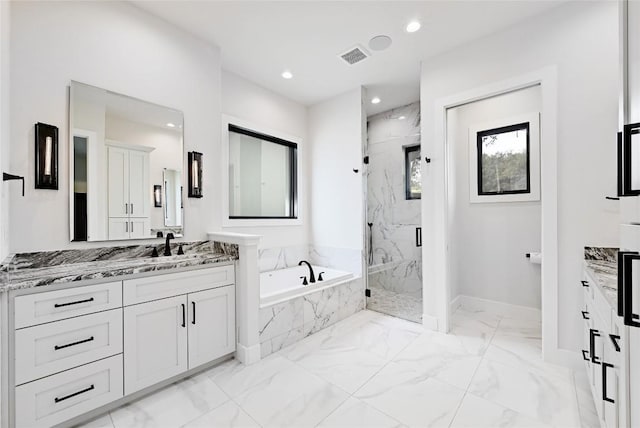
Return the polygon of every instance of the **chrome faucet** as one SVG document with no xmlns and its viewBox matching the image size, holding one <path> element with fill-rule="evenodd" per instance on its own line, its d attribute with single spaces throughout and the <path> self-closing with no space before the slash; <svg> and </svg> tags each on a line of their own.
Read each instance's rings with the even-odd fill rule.
<svg viewBox="0 0 640 428">
<path fill-rule="evenodd" d="M 310 272 L 309 281 L 311 283 L 315 283 L 316 281 L 315 275 L 313 269 L 311 265 L 308 261 L 304 261 L 304 260 L 299 262 L 298 266 L 302 266 L 300 265 L 305 264 L 308 266 Z"/>
<path fill-rule="evenodd" d="M 173 239 L 174 239 L 174 237 L 173 233 L 167 233 L 166 237 L 166 241 L 164 251 L 164 256 L 171 256 L 170 240 Z"/>
</svg>

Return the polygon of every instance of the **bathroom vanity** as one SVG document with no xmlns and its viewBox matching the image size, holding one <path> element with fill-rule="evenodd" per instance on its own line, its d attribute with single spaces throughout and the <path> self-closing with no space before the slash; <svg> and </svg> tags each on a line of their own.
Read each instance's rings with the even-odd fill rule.
<svg viewBox="0 0 640 428">
<path fill-rule="evenodd" d="M 81 253 L 99 253 L 108 259 L 56 264 L 60 260 L 82 257 L 92 259 L 91 254 L 80 256 L 78 250 L 59 251 L 55 254 L 37 253 L 39 261 L 30 265 L 31 255 L 17 255 L 3 267 L 3 282 L 0 287 L 3 365 L 3 419 L 12 427 L 68 426 L 131 400 L 232 356 L 236 348 L 235 297 L 235 262 L 237 254 L 222 251 L 211 242 L 184 243 L 187 255 L 155 258 L 145 256 L 151 246 L 111 247 L 108 251 L 86 250 Z M 143 256 L 127 258 L 125 253 L 142 253 Z"/>
</svg>

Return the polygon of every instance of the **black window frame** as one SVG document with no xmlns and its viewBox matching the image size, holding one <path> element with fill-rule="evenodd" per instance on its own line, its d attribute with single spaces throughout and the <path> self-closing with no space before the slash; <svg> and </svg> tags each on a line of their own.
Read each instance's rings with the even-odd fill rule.
<svg viewBox="0 0 640 428">
<path fill-rule="evenodd" d="M 483 131 L 477 133 L 477 188 L 479 196 L 495 196 L 504 195 L 527 194 L 531 193 L 531 168 L 530 153 L 531 147 L 530 138 L 530 121 Z M 483 191 L 482 166 L 482 138 L 489 135 L 502 134 L 522 130 L 526 130 L 526 189 L 520 190 L 514 190 L 490 192 Z"/>
<path fill-rule="evenodd" d="M 229 219 L 262 219 L 267 220 L 271 219 L 292 220 L 298 219 L 297 174 L 297 144 L 293 142 L 269 135 L 254 131 L 250 129 L 238 126 L 230 123 L 228 126 L 228 133 L 232 132 L 252 137 L 280 145 L 285 146 L 289 148 L 289 161 L 290 167 L 289 176 L 291 185 L 289 194 L 290 208 L 289 216 L 233 216 L 229 214 Z M 225 202 L 229 205 L 229 200 Z"/>
<path fill-rule="evenodd" d="M 421 200 L 421 191 L 420 196 L 416 197 L 412 196 L 410 182 L 411 184 L 411 169 L 410 165 L 409 154 L 413 152 L 418 152 L 418 158 L 420 161 L 420 153 L 421 147 L 418 143 L 418 145 L 408 146 L 404 148 L 405 166 L 405 200 Z"/>
</svg>

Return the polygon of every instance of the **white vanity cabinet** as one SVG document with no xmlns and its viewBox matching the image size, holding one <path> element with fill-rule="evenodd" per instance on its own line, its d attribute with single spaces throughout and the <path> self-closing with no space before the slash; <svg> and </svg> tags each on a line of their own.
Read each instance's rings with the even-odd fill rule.
<svg viewBox="0 0 640 428">
<path fill-rule="evenodd" d="M 133 305 L 124 307 L 125 393 L 129 394 L 235 351 L 235 288 L 233 284 L 233 266 L 214 270 L 196 271 L 128 281 L 124 281 L 125 302 Z"/>
<path fill-rule="evenodd" d="M 108 153 L 107 160 L 108 188 L 107 197 L 109 224 L 109 239 L 135 239 L 150 236 L 150 196 L 149 184 L 150 166 L 150 153 L 153 149 L 140 146 L 128 147 L 122 143 L 108 142 L 107 149 Z"/>
<path fill-rule="evenodd" d="M 582 283 L 584 299 L 581 316 L 584 321 L 583 328 L 583 346 L 582 353 L 597 413 L 602 427 L 613 428 L 620 428 L 627 427 L 626 386 L 625 380 L 626 372 L 626 341 L 624 325 L 604 296 L 603 291 L 597 286 L 594 278 L 585 270 Z"/>
<path fill-rule="evenodd" d="M 9 421 L 11 427 L 45 427 L 62 424 L 88 412 L 113 403 L 124 404 L 128 396 L 142 390 L 146 392 L 191 373 L 198 367 L 210 365 L 234 352 L 236 347 L 235 320 L 235 272 L 233 264 L 155 275 L 42 292 L 18 291 L 8 299 L 13 308 L 13 328 L 10 334 L 9 367 L 13 395 Z"/>
</svg>

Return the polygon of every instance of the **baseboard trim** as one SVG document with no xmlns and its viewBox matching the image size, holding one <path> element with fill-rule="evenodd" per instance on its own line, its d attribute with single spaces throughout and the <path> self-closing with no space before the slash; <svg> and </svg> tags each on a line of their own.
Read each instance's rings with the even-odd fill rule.
<svg viewBox="0 0 640 428">
<path fill-rule="evenodd" d="M 452 314 L 460 307 L 473 310 L 485 310 L 503 316 L 512 316 L 516 317 L 529 316 L 541 317 L 541 309 L 522 306 L 486 299 L 464 295 L 459 295 L 450 302 L 450 313 Z"/>
<path fill-rule="evenodd" d="M 249 347 L 244 346 L 240 344 L 237 344 L 236 355 L 236 359 L 245 365 L 249 365 L 257 363 L 261 360 L 261 349 L 259 344 L 253 345 Z"/>
</svg>

